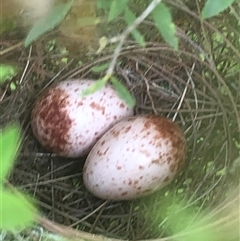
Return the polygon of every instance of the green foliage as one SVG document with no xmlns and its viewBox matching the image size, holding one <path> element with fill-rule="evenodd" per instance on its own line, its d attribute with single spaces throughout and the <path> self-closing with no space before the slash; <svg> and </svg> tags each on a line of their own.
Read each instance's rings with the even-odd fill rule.
<svg viewBox="0 0 240 241">
<path fill-rule="evenodd" d="M 30 31 L 24 43 L 25 47 L 29 45 L 34 41 L 40 36 L 48 31 L 52 29 L 63 20 L 70 9 L 72 5 L 73 1 L 73 0 L 66 3 L 60 4 L 54 8 L 43 18 L 42 18 L 38 21 L 36 23 Z"/>
<path fill-rule="evenodd" d="M 117 0 L 113 0 L 111 4 L 109 13 L 108 18 L 108 20 L 109 22 L 117 18 L 124 10 L 127 6 L 129 0 L 120 0 L 122 1 Z"/>
<path fill-rule="evenodd" d="M 97 73 L 101 72 L 105 70 L 109 67 L 109 63 L 103 63 L 105 64 L 98 65 L 91 68 L 91 71 Z"/>
<path fill-rule="evenodd" d="M 116 78 L 115 77 L 111 77 L 110 80 L 114 88 L 119 96 L 128 106 L 133 107 L 135 104 L 135 100 L 124 85 Z M 81 93 L 82 96 L 87 96 L 94 93 L 99 90 L 103 88 L 107 83 L 109 78 L 107 77 L 109 76 L 105 76 L 105 77 L 99 80 L 98 80 Z M 104 64 L 105 65 L 96 66 L 95 69 L 96 72 L 101 71 L 101 68 L 105 68 L 108 66 Z"/>
<path fill-rule="evenodd" d="M 0 64 L 0 84 L 6 81 L 7 80 L 12 78 L 16 73 L 16 68 L 14 66 L 10 65 Z"/>
<path fill-rule="evenodd" d="M 120 98 L 125 101 L 125 102 L 128 106 L 133 107 L 135 106 L 135 100 L 124 85 L 123 85 L 117 78 L 113 77 L 112 76 L 110 80 L 113 85 L 113 86 L 117 92 Z"/>
<path fill-rule="evenodd" d="M 125 14 L 124 16 L 125 20 L 129 26 L 130 25 L 136 20 L 136 18 L 133 12 L 127 7 L 125 10 Z M 146 41 L 145 43 L 144 38 L 138 30 L 134 29 L 131 34 L 132 34 L 132 35 L 135 39 L 142 47 L 146 46 Z"/>
<path fill-rule="evenodd" d="M 202 11 L 202 18 L 204 19 L 212 17 L 218 14 L 232 5 L 232 3 L 236 0 L 207 0 L 204 7 Z"/>
<path fill-rule="evenodd" d="M 152 15 L 154 21 L 157 28 L 164 39 L 169 45 L 175 49 L 179 48 L 178 47 L 178 39 L 175 34 L 176 34 L 176 28 L 172 20 L 170 11 L 168 7 L 161 2 L 155 9 Z M 98 0 L 97 5 L 100 8 L 105 10 L 108 14 L 108 21 L 110 22 L 116 20 L 119 15 L 122 14 L 124 19 L 128 26 L 132 24 L 137 18 L 134 13 L 130 7 L 131 0 L 121 0 L 123 1 L 115 0 L 111 1 L 103 0 Z M 144 37 L 138 30 L 134 29 L 131 34 L 134 38 L 143 48 L 146 44 L 144 40 Z M 142 1 L 143 11 L 146 6 L 146 1 Z"/>
<path fill-rule="evenodd" d="M 108 43 L 108 39 L 104 36 L 100 38 L 99 41 L 99 48 L 96 53 L 98 54 L 102 52 L 102 50 L 106 47 Z"/>
<path fill-rule="evenodd" d="M 103 88 L 106 84 L 107 83 L 107 79 L 105 78 L 101 78 L 103 79 L 98 80 L 93 84 L 90 86 L 80 94 L 83 96 L 87 96 L 94 93 L 99 90 Z"/>
<path fill-rule="evenodd" d="M 3 183 L 4 179 L 6 179 L 8 176 L 10 170 L 13 165 L 17 152 L 20 138 L 19 129 L 17 126 L 7 126 L 9 127 L 5 128 L 4 132 L 1 131 L 0 148 L 0 154 L 1 152 L 0 159 L 1 166 L 0 173 L 0 183 Z"/>
<path fill-rule="evenodd" d="M 4 181 L 8 176 L 10 171 L 13 166 L 15 157 L 16 157 L 19 146 L 20 140 L 20 128 L 16 125 L 9 125 L 1 132 L 0 141 L 0 203 L 0 212 L 1 216 L 0 223 L 0 229 L 5 230 L 11 230 L 20 229 L 25 227 L 33 222 L 36 216 L 37 212 L 35 208 L 28 200 L 24 195 L 17 191 L 12 192 L 4 187 Z"/>
<path fill-rule="evenodd" d="M 172 47 L 176 50 L 178 49 L 178 39 L 175 34 L 176 34 L 176 29 L 175 25 L 172 20 L 172 16 L 168 7 L 166 7 L 166 5 L 162 3 L 161 3 L 153 10 L 152 15 L 152 16 L 155 22 L 156 26 L 166 42 Z"/>
<path fill-rule="evenodd" d="M 185 208 L 186 205 L 180 204 L 180 201 L 176 201 L 172 203 L 169 210 L 169 214 L 167 223 L 169 228 L 169 234 L 172 235 L 177 234 L 177 236 L 176 241 L 190 241 L 195 240 L 193 241 L 213 240 L 216 235 L 216 233 L 212 230 L 208 230 L 207 233 L 205 229 L 201 229 L 201 227 L 207 225 L 207 223 L 203 223 L 202 221 L 200 225 L 199 221 L 201 220 L 201 217 L 199 217 L 194 221 L 192 222 L 196 213 L 198 213 L 198 211 L 196 207 L 189 208 Z M 176 218 L 176 214 L 177 216 L 179 218 Z"/>
<path fill-rule="evenodd" d="M 108 10 L 110 8 L 110 4 L 112 4 L 108 1 L 110 0 L 97 0 L 97 6 L 99 9 Z"/>
<path fill-rule="evenodd" d="M 0 211 L 1 215 L 0 224 L 0 229 L 13 231 L 16 229 L 21 229 L 26 227 L 32 223 L 36 217 L 37 212 L 36 210 L 31 203 L 24 195 L 19 192 L 15 192 L 13 193 L 8 190 L 4 189 L 0 186 Z"/>
<path fill-rule="evenodd" d="M 0 18 L 0 34 L 4 33 L 6 31 L 11 31 L 15 29 L 16 28 L 16 24 L 14 20 L 10 18 L 6 19 L 5 19 L 1 17 Z"/>
</svg>

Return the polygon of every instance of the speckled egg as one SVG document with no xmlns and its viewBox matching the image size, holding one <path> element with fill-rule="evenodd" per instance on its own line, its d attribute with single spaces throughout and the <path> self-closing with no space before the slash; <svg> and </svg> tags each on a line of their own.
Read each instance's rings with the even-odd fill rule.
<svg viewBox="0 0 240 241">
<path fill-rule="evenodd" d="M 83 171 L 83 178 L 86 188 L 94 195 L 102 199 L 119 200 L 127 200 L 142 197 L 152 193 L 166 186 L 174 177 L 184 162 L 186 151 L 186 141 L 183 133 L 177 125 L 168 119 L 156 116 L 138 116 L 126 118 L 115 125 L 99 139 L 89 154 L 85 163 Z"/>
<path fill-rule="evenodd" d="M 99 138 L 111 127 L 116 123 L 125 117 L 133 115 L 133 108 L 129 108 L 120 98 L 112 87 L 108 85 L 92 94 L 85 97 L 81 95 L 82 91 L 86 89 L 95 82 L 92 80 L 87 80 L 71 79 L 59 83 L 45 90 L 41 96 L 36 101 L 31 114 L 31 125 L 34 134 L 40 143 L 48 150 L 61 156 L 70 157 L 79 157 L 87 154 Z"/>
</svg>

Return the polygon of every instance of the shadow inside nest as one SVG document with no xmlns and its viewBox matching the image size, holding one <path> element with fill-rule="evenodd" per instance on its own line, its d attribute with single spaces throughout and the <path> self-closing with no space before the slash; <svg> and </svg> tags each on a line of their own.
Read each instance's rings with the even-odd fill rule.
<svg viewBox="0 0 240 241">
<path fill-rule="evenodd" d="M 209 67 L 203 64 L 200 59 L 193 60 L 190 53 L 178 57 L 172 53 L 172 50 L 164 45 L 153 45 L 146 49 L 135 48 L 123 51 L 117 70 L 118 77 L 128 88 L 135 97 L 137 102 L 135 114 L 149 113 L 168 117 L 178 123 L 184 131 L 188 142 L 188 156 L 182 171 L 172 183 L 162 190 L 155 194 L 138 200 L 119 202 L 101 200 L 91 195 L 85 188 L 82 181 L 82 169 L 85 158 L 73 159 L 62 158 L 47 152 L 39 144 L 33 136 L 29 123 L 29 115 L 32 104 L 42 86 L 38 88 L 32 88 L 30 97 L 26 93 L 27 85 L 23 86 L 18 95 L 14 96 L 15 100 L 14 104 L 6 100 L 5 105 L 11 108 L 16 105 L 16 101 L 23 105 L 24 97 L 29 99 L 18 114 L 24 129 L 24 135 L 23 144 L 10 180 L 15 186 L 34 196 L 42 214 L 51 220 L 86 232 L 102 234 L 109 237 L 134 240 L 141 239 L 150 239 L 169 235 L 167 220 L 170 212 L 172 200 L 186 201 L 186 208 L 196 206 L 199 212 L 208 208 L 217 206 L 225 197 L 231 183 L 238 183 L 235 169 L 231 174 L 229 170 L 238 152 L 234 145 L 234 138 L 237 138 L 237 126 L 230 123 L 235 114 L 231 107 L 231 101 L 219 91 L 219 83 Z M 70 72 L 64 77 L 84 78 L 83 74 L 75 70 L 75 74 Z M 203 77 L 202 73 L 206 73 L 210 76 L 207 80 Z M 96 73 L 92 73 L 91 78 L 99 78 Z M 82 67 L 89 76 L 91 64 L 87 71 Z M 14 107 L 9 115 L 14 117 Z M 186 61 L 182 61 L 183 56 Z"/>
</svg>

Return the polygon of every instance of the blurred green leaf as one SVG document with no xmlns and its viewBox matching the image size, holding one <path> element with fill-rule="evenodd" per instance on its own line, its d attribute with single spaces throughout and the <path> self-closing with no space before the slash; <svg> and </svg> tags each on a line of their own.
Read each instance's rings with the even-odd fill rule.
<svg viewBox="0 0 240 241">
<path fill-rule="evenodd" d="M 123 11 L 127 6 L 128 2 L 128 0 L 113 0 L 111 4 L 109 13 L 108 18 L 108 20 L 109 22 L 117 18 Z"/>
<path fill-rule="evenodd" d="M 98 42 L 99 42 L 99 47 L 96 53 L 98 54 L 101 53 L 104 48 L 105 48 L 108 43 L 108 41 L 107 37 L 104 36 L 100 38 Z"/>
<path fill-rule="evenodd" d="M 169 9 L 165 4 L 161 3 L 157 5 L 157 7 L 153 10 L 152 15 L 153 19 L 156 25 L 156 26 L 166 42 L 172 47 L 176 50 L 178 49 L 178 39 L 176 36 L 176 27 L 172 20 L 172 17 Z"/>
<path fill-rule="evenodd" d="M 12 193 L 8 190 L 4 189 L 0 186 L 0 212 L 1 216 L 0 221 L 0 229 L 13 231 L 16 229 L 20 229 L 25 228 L 33 222 L 36 216 L 37 212 L 36 208 L 34 208 L 32 204 L 28 201 L 26 197 L 24 197 L 21 193 L 17 192 Z"/>
<path fill-rule="evenodd" d="M 232 5 L 232 3 L 236 0 L 207 0 L 202 11 L 202 18 L 204 19 L 212 17 L 218 14 L 228 8 L 228 7 Z"/>
<path fill-rule="evenodd" d="M 52 29 L 63 20 L 66 15 L 70 9 L 72 5 L 73 0 L 66 3 L 60 4 L 54 8 L 45 16 L 38 21 L 36 23 L 30 31 L 31 32 L 29 32 L 24 44 L 25 46 L 26 47 L 32 43 L 34 41 L 40 36 L 48 31 Z"/>
<path fill-rule="evenodd" d="M 93 84 L 90 86 L 80 94 L 84 97 L 85 96 L 87 96 L 94 93 L 95 92 L 101 89 L 106 85 L 107 81 L 107 79 L 103 78 L 99 80 L 98 80 Z"/>
<path fill-rule="evenodd" d="M 0 83 L 2 83 L 9 79 L 11 79 L 16 73 L 16 67 L 10 65 L 0 64 Z"/>
<path fill-rule="evenodd" d="M 131 33 L 132 35 L 139 44 L 143 47 L 147 46 L 146 45 L 146 43 L 143 36 L 138 30 L 134 29 Z M 130 25 L 134 22 L 136 18 L 133 12 L 128 8 L 126 8 L 125 13 L 125 14 L 124 18 L 128 25 Z"/>
<path fill-rule="evenodd" d="M 6 127 L 3 131 L 1 129 L 0 144 L 0 184 L 2 183 L 5 178 L 7 178 L 7 176 L 11 170 L 12 167 L 18 150 L 20 139 L 20 131 L 18 126 L 16 125 L 11 125 Z"/>
<path fill-rule="evenodd" d="M 15 20 L 12 16 L 12 19 L 11 17 L 6 19 L 7 18 L 0 17 L 0 26 L 1 26 L 0 30 L 0 34 L 2 34 L 4 32 L 8 32 L 12 31 L 16 28 L 16 24 L 17 25 Z M 2 12 L 2 9 L 1 10 Z"/>
<path fill-rule="evenodd" d="M 11 82 L 10 87 L 11 91 L 12 91 L 16 90 L 17 86 L 14 82 Z"/>
<path fill-rule="evenodd" d="M 135 100 L 134 98 L 127 89 L 117 78 L 113 77 L 110 78 L 112 79 L 110 79 L 114 87 L 114 88 L 117 92 L 120 98 L 125 101 L 126 104 L 130 107 L 134 107 L 135 105 Z"/>
<path fill-rule="evenodd" d="M 110 8 L 110 2 L 107 0 L 97 0 L 97 7 L 100 9 L 106 10 Z"/>
<path fill-rule="evenodd" d="M 98 65 L 91 68 L 91 71 L 97 73 L 101 72 L 107 69 L 108 68 L 110 63 L 103 63 L 105 64 Z"/>
</svg>

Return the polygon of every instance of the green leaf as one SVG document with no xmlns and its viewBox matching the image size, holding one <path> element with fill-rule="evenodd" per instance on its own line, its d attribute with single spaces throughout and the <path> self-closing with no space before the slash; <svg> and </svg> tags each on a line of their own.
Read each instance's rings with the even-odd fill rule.
<svg viewBox="0 0 240 241">
<path fill-rule="evenodd" d="M 94 93 L 95 92 L 101 89 L 106 85 L 107 81 L 107 79 L 105 78 L 101 78 L 103 79 L 98 80 L 93 84 L 90 86 L 80 94 L 84 97 L 85 96 L 87 96 Z"/>
<path fill-rule="evenodd" d="M 52 29 L 63 20 L 66 15 L 70 9 L 72 5 L 73 0 L 67 3 L 60 4 L 54 8 L 45 16 L 38 21 L 36 23 L 30 31 L 26 39 L 24 44 L 25 46 L 26 47 L 32 43 L 34 41 L 40 36 L 48 31 Z"/>
<path fill-rule="evenodd" d="M 202 229 L 201 226 L 210 225 L 206 222 L 204 222 L 198 223 L 202 220 L 200 214 L 197 219 L 196 218 L 194 223 L 192 221 L 198 212 L 198 210 L 196 207 L 184 208 L 184 206 L 176 203 L 172 203 L 170 207 L 168 219 L 166 223 L 168 224 L 171 231 L 172 232 L 168 235 L 179 235 L 179 237 L 175 240 L 182 241 L 190 241 L 217 240 L 219 240 L 214 238 L 218 235 L 217 234 L 214 229 Z M 180 216 L 178 217 L 180 218 L 176 219 L 176 215 Z"/>
<path fill-rule="evenodd" d="M 128 2 L 128 0 L 113 0 L 111 4 L 110 11 L 109 10 L 108 20 L 109 22 L 117 18 L 123 11 L 127 6 Z"/>
<path fill-rule="evenodd" d="M 102 52 L 105 47 L 107 46 L 108 42 L 108 41 L 107 37 L 104 36 L 100 38 L 98 42 L 99 42 L 99 47 L 96 53 L 98 54 Z"/>
<path fill-rule="evenodd" d="M 155 22 L 156 26 L 166 42 L 176 50 L 178 49 L 178 39 L 175 34 L 176 34 L 176 27 L 172 20 L 172 17 L 169 9 L 165 4 L 161 3 L 157 5 L 157 7 L 153 10 L 152 15 L 152 16 Z"/>
<path fill-rule="evenodd" d="M 110 2 L 107 0 L 97 0 L 97 8 L 101 9 L 106 10 L 110 8 Z"/>
<path fill-rule="evenodd" d="M 126 104 L 130 107 L 134 107 L 135 105 L 135 101 L 134 97 L 130 94 L 126 87 L 120 82 L 119 81 L 117 78 L 113 77 L 110 78 L 112 79 L 110 79 L 114 87 L 114 88 L 117 92 L 120 98 L 125 101 Z"/>
<path fill-rule="evenodd" d="M 138 30 L 134 29 L 131 33 L 135 40 L 143 47 L 147 46 L 146 45 L 146 43 L 143 36 Z M 136 18 L 133 12 L 128 8 L 126 8 L 125 13 L 125 14 L 124 18 L 128 25 L 130 25 L 134 22 Z"/>
<path fill-rule="evenodd" d="M 12 167 L 18 150 L 20 139 L 20 131 L 18 126 L 14 125 L 10 126 L 8 126 L 2 131 L 1 129 L 0 144 L 0 185 L 7 176 L 11 170 Z"/>
<path fill-rule="evenodd" d="M 91 71 L 97 73 L 101 72 L 107 69 L 108 68 L 110 63 L 103 63 L 105 64 L 98 65 L 91 68 Z"/>
<path fill-rule="evenodd" d="M 9 79 L 11 79 L 16 73 L 16 69 L 15 67 L 10 65 L 0 64 L 0 83 L 2 83 Z"/>
<path fill-rule="evenodd" d="M 204 19 L 212 17 L 218 14 L 229 7 L 235 0 L 207 0 L 202 11 L 202 19 Z"/>
<path fill-rule="evenodd" d="M 0 229 L 7 231 L 9 231 L 7 230 L 13 231 L 16 229 L 20 229 L 25 228 L 33 222 L 36 217 L 37 213 L 37 210 L 33 206 L 28 200 L 28 199 L 18 192 L 13 193 L 8 190 L 4 189 L 0 186 L 0 216 L 1 214 L 0 223 Z"/>
</svg>

